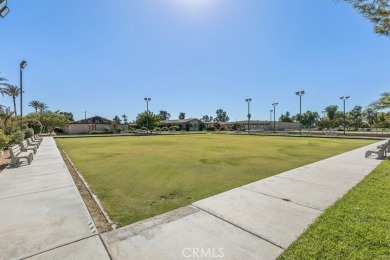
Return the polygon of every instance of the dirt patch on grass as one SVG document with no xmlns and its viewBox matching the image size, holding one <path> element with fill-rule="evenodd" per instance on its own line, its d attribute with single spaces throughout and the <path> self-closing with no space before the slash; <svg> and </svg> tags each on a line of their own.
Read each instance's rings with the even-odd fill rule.
<svg viewBox="0 0 390 260">
<path fill-rule="evenodd" d="M 94 199 L 75 169 L 67 157 L 60 148 L 59 148 L 62 157 L 76 185 L 93 220 L 100 234 L 101 233 L 110 231 L 113 229 L 111 224 L 106 218 L 104 214 Z"/>
<path fill-rule="evenodd" d="M 8 150 L 5 150 L 3 154 L 0 158 L 0 173 L 9 165 L 11 161 L 10 154 Z"/>
</svg>

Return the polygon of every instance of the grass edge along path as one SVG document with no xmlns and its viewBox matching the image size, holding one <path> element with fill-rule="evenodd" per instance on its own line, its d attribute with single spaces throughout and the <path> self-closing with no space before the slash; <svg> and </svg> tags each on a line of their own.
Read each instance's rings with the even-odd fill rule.
<svg viewBox="0 0 390 260">
<path fill-rule="evenodd" d="M 371 173 L 344 196 L 322 214 L 278 259 L 386 259 L 390 259 L 390 160 L 385 160 Z"/>
</svg>

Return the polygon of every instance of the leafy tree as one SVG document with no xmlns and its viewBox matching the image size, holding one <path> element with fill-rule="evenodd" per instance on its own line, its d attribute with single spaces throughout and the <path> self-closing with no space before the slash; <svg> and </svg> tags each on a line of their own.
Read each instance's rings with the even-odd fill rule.
<svg viewBox="0 0 390 260">
<path fill-rule="evenodd" d="M 304 113 L 301 114 L 303 115 L 297 114 L 298 115 L 291 117 L 297 122 L 301 122 L 302 126 L 305 128 L 312 128 L 320 118 L 319 114 L 317 112 L 313 112 L 309 110 Z M 302 119 L 301 117 L 302 115 Z"/>
<path fill-rule="evenodd" d="M 161 110 L 160 112 L 159 110 L 159 116 L 162 121 L 166 121 L 170 119 L 171 116 L 170 113 L 169 113 L 166 111 Z"/>
<path fill-rule="evenodd" d="M 117 115 L 113 118 L 113 122 L 117 124 L 121 124 L 121 120 Z"/>
<path fill-rule="evenodd" d="M 122 116 L 124 124 L 127 124 L 129 122 L 127 121 L 128 119 L 127 115 L 123 114 Z"/>
<path fill-rule="evenodd" d="M 179 120 L 184 120 L 185 118 L 185 113 L 184 112 L 180 112 L 179 116 Z"/>
<path fill-rule="evenodd" d="M 69 122 L 74 122 L 74 120 L 73 113 L 69 112 L 65 112 L 57 111 L 58 112 L 62 115 L 63 115 L 67 118 Z"/>
<path fill-rule="evenodd" d="M 66 124 L 70 123 L 68 118 L 63 114 L 61 114 L 58 112 L 47 111 L 43 112 L 42 110 L 42 113 L 40 117 L 40 121 L 44 127 L 49 133 L 53 132 L 56 127 L 60 127 L 65 125 Z"/>
<path fill-rule="evenodd" d="M 4 94 L 8 95 L 8 96 L 12 97 L 13 101 L 14 109 L 14 114 L 17 115 L 16 106 L 16 97 L 18 97 L 20 93 L 20 89 L 19 87 L 7 84 L 8 85 L 4 86 L 6 87 L 1 89 L 1 93 Z"/>
<path fill-rule="evenodd" d="M 351 3 L 355 9 L 374 24 L 374 29 L 377 34 L 381 35 L 390 36 L 390 9 L 389 0 L 343 0 L 350 3 Z"/>
<path fill-rule="evenodd" d="M 223 109 L 218 109 L 216 112 L 216 116 L 215 118 L 216 122 L 228 122 L 230 118 L 228 117 L 227 112 L 222 110 Z"/>
<path fill-rule="evenodd" d="M 294 121 L 290 118 L 290 112 L 287 111 L 284 115 L 283 113 L 279 119 L 280 122 L 290 122 Z"/>
<path fill-rule="evenodd" d="M 358 129 L 359 128 L 362 121 L 362 107 L 360 106 L 355 106 L 349 113 L 349 118 L 354 122 L 355 128 L 356 129 Z"/>
<path fill-rule="evenodd" d="M 148 127 L 149 129 L 153 129 L 160 125 L 160 119 L 159 115 L 155 115 L 154 113 L 149 111 L 150 112 L 145 111 L 145 112 L 138 114 L 136 118 L 136 124 L 141 127 Z"/>
<path fill-rule="evenodd" d="M 213 122 L 214 120 L 215 119 L 211 116 L 205 115 L 202 117 L 202 121 L 205 122 Z"/>
<path fill-rule="evenodd" d="M 29 102 L 28 106 L 33 107 L 35 109 L 35 113 L 37 113 L 40 106 L 41 102 L 36 100 L 32 100 L 34 101 Z"/>
<path fill-rule="evenodd" d="M 377 100 L 373 102 L 370 104 L 370 108 L 374 109 L 375 110 L 380 110 L 389 109 L 390 107 L 390 92 L 385 92 L 380 95 L 381 97 Z"/>
<path fill-rule="evenodd" d="M 326 107 L 325 110 L 327 113 L 327 115 L 330 121 L 333 121 L 335 119 L 337 108 L 338 110 L 338 106 L 336 105 L 330 105 Z"/>
</svg>

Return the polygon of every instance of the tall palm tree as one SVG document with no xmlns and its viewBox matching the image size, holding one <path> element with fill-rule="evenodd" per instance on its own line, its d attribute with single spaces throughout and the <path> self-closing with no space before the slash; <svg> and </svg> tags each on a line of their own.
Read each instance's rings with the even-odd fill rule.
<svg viewBox="0 0 390 260">
<path fill-rule="evenodd" d="M 36 100 L 32 100 L 34 101 L 29 102 L 28 106 L 33 107 L 35 109 L 35 113 L 37 113 L 40 106 L 41 102 Z"/>
<path fill-rule="evenodd" d="M 5 82 L 9 81 L 4 77 L 1 77 L 0 75 L 0 85 L 1 85 L 5 86 L 9 84 Z"/>
<path fill-rule="evenodd" d="M 49 106 L 48 106 L 44 103 L 43 102 L 39 102 L 39 106 L 38 107 L 40 111 L 41 115 L 42 115 L 45 109 L 49 108 Z"/>
<path fill-rule="evenodd" d="M 18 97 L 20 93 L 20 88 L 16 86 L 10 85 L 6 84 L 4 89 L 3 87 L 0 91 L 4 94 L 8 95 L 8 96 L 12 97 L 14 106 L 14 114 L 17 115 L 16 104 L 16 97 Z"/>
</svg>

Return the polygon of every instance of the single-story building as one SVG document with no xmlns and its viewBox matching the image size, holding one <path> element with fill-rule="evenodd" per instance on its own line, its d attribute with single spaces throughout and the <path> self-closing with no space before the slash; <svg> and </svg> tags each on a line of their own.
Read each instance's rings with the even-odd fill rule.
<svg viewBox="0 0 390 260">
<path fill-rule="evenodd" d="M 170 120 L 162 121 L 161 124 L 162 127 L 166 126 L 167 127 L 174 126 L 176 125 L 180 127 L 182 129 L 180 130 L 193 131 L 200 131 L 202 122 L 198 119 L 194 118 L 189 118 L 191 119 L 174 120 Z"/>
<path fill-rule="evenodd" d="M 68 124 L 62 127 L 62 131 L 63 130 L 65 134 L 77 134 L 88 133 L 97 131 L 98 132 L 103 132 L 105 128 L 109 127 L 110 131 L 114 131 L 113 121 L 110 120 L 99 116 L 95 116 L 93 117 L 77 121 L 73 123 Z M 121 127 L 123 131 L 128 131 L 128 124 L 120 124 L 119 126 Z"/>
<path fill-rule="evenodd" d="M 250 120 L 249 122 L 249 126 L 250 130 L 256 131 L 260 131 L 262 130 L 266 131 L 270 131 L 274 130 L 274 122 L 272 121 Z M 225 127 L 225 129 L 232 129 L 234 124 L 235 125 L 240 125 L 241 129 L 246 130 L 248 129 L 248 122 L 246 119 L 246 121 L 224 122 L 205 122 L 206 127 L 209 126 L 216 126 L 218 123 L 220 127 Z M 294 122 L 275 122 L 275 130 L 278 131 L 282 131 L 286 129 L 299 130 L 300 128 L 300 123 Z"/>
</svg>

